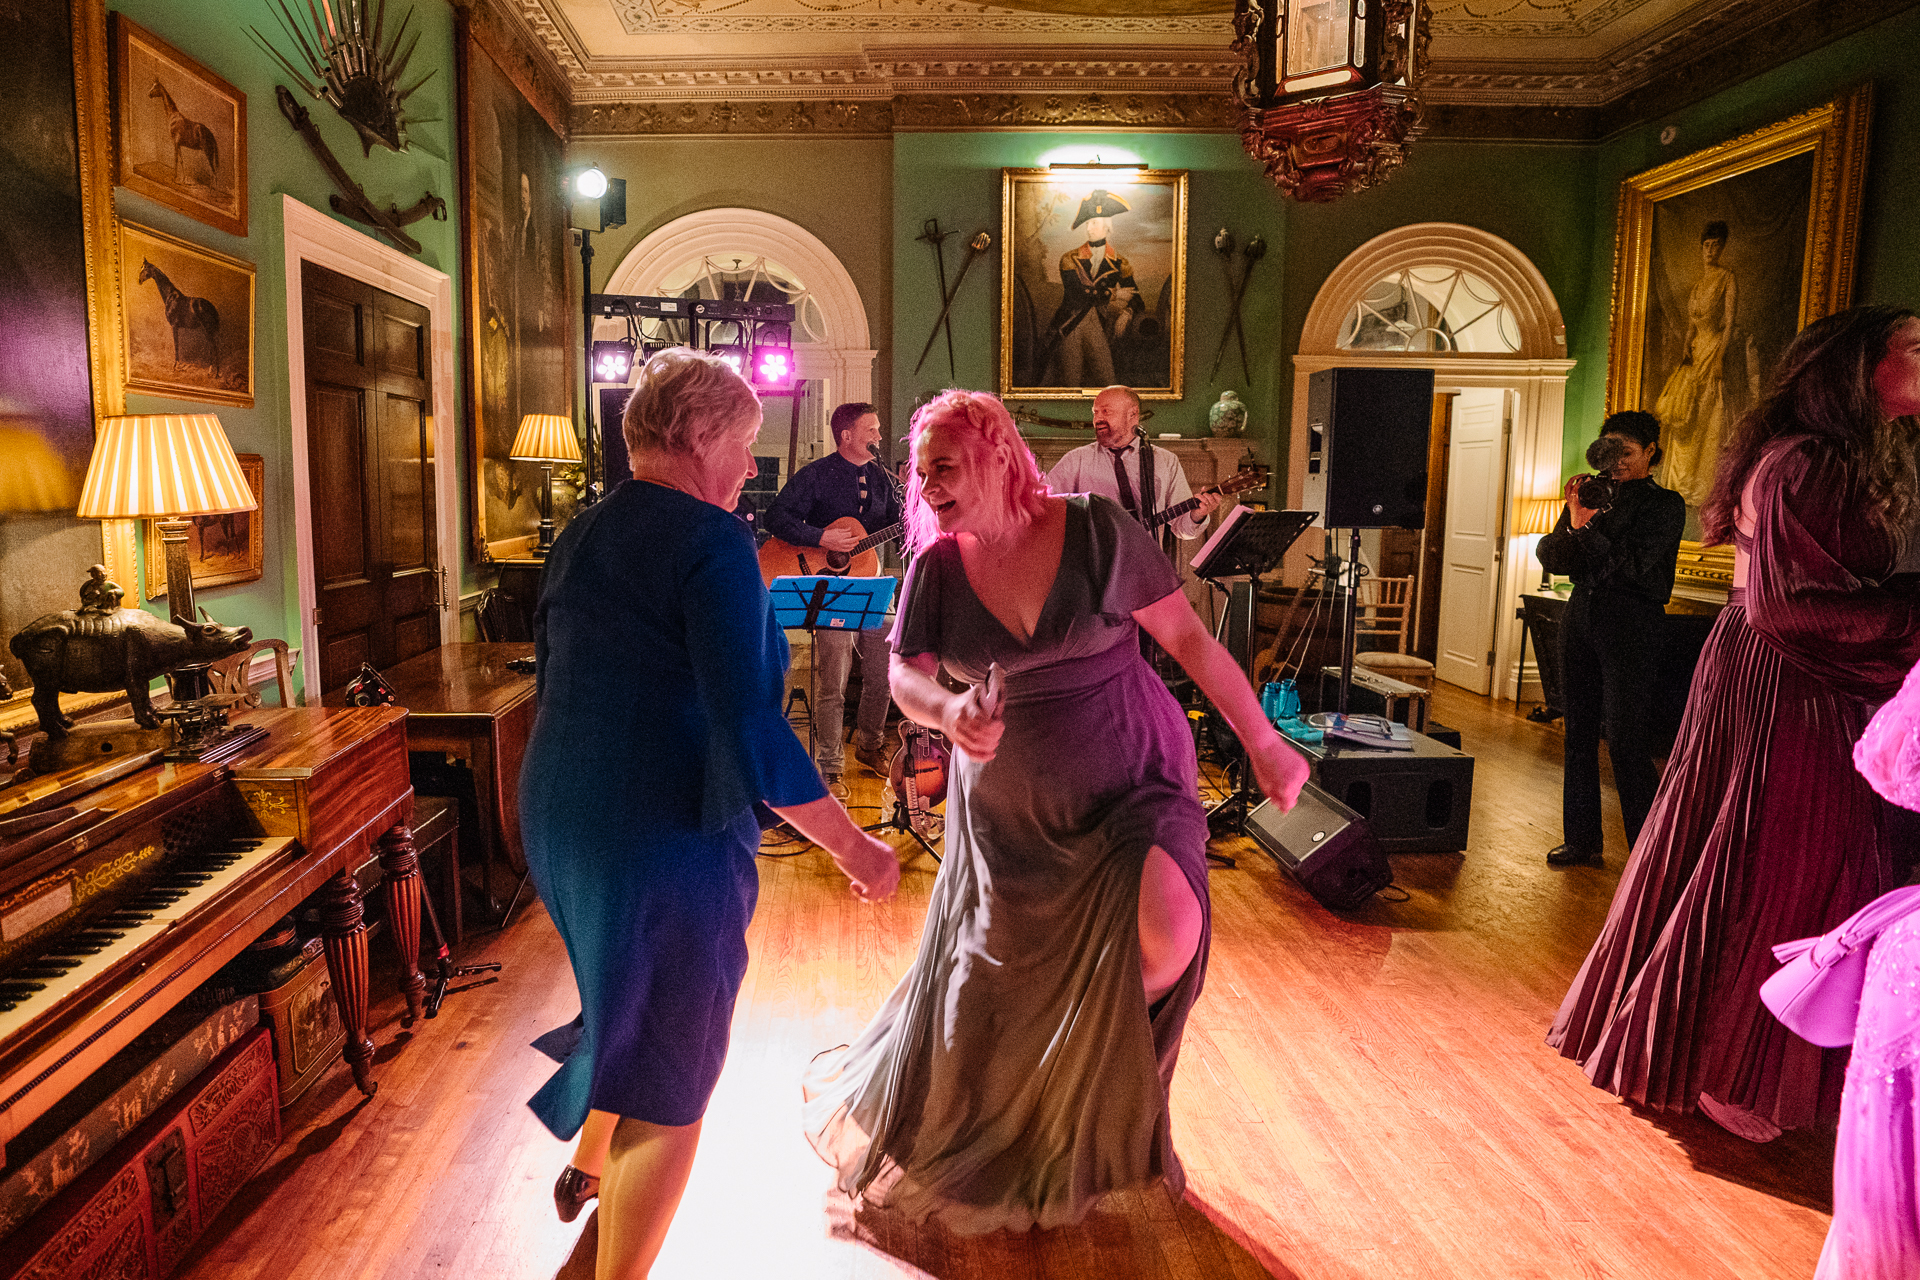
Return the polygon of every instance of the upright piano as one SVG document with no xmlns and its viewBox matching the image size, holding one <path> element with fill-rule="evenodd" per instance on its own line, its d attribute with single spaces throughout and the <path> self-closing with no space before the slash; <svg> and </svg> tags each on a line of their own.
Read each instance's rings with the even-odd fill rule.
<svg viewBox="0 0 1920 1280">
<path fill-rule="evenodd" d="M 399 954 L 409 1023 L 419 1014 L 426 982 L 418 967 L 420 883 L 409 828 L 412 810 L 404 709 L 258 708 L 240 719 L 268 730 L 266 739 L 221 764 L 124 761 L 46 776 L 0 790 L 0 963 L 0 1144 L 12 1138 L 306 898 L 319 892 L 326 960 L 347 1036 L 344 1056 L 361 1091 L 371 1095 L 373 1046 L 367 1036 L 368 954 L 361 891 L 351 872 L 379 854 L 388 919 Z"/>
</svg>

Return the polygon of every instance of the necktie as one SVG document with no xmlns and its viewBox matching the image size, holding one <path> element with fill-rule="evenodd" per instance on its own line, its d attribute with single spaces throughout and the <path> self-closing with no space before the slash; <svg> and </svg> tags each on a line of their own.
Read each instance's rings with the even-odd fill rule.
<svg viewBox="0 0 1920 1280">
<path fill-rule="evenodd" d="M 1133 488 L 1125 469 L 1123 461 L 1125 449 L 1109 450 L 1112 458 L 1117 487 L 1122 505 L 1131 514 L 1138 515 L 1138 507 Z"/>
</svg>

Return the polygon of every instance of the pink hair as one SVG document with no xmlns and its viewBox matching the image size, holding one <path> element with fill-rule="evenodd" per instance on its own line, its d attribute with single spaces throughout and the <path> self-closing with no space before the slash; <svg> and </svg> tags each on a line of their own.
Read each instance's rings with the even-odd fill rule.
<svg viewBox="0 0 1920 1280">
<path fill-rule="evenodd" d="M 999 479 L 1000 510 L 992 520 L 989 532 L 1002 532 L 1037 518 L 1045 509 L 1047 484 L 1030 450 L 1019 436 L 1012 417 L 997 397 L 981 392 L 949 388 L 914 413 L 909 432 L 909 448 L 915 448 L 934 426 L 943 426 L 955 434 L 970 461 L 986 475 L 988 492 L 993 492 L 992 480 Z M 922 552 L 942 536 L 934 513 L 924 500 L 922 480 L 917 465 L 910 474 L 906 496 L 906 546 L 914 553 Z"/>
</svg>

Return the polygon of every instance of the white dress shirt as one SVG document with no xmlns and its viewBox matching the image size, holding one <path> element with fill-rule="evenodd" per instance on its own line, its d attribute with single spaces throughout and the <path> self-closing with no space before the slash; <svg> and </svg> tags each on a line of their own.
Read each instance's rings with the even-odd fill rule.
<svg viewBox="0 0 1920 1280">
<path fill-rule="evenodd" d="M 1048 476 L 1049 489 L 1056 494 L 1093 493 L 1121 502 L 1114 473 L 1113 453 L 1096 441 L 1071 450 L 1060 459 Z M 1138 503 L 1140 478 L 1140 448 L 1154 447 L 1154 488 L 1153 509 L 1157 514 L 1192 497 L 1179 456 L 1137 438 L 1121 452 L 1121 462 Z M 1180 539 L 1197 539 L 1206 529 L 1207 517 L 1191 510 L 1168 525 Z"/>
</svg>

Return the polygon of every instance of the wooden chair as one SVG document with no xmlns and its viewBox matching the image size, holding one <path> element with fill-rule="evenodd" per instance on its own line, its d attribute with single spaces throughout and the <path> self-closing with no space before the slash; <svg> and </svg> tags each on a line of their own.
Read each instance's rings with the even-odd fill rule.
<svg viewBox="0 0 1920 1280">
<path fill-rule="evenodd" d="M 281 707 L 294 707 L 289 650 L 285 641 L 278 639 L 258 640 L 247 649 L 210 664 L 209 680 L 215 694 L 242 694 L 239 706 L 254 707 L 262 705 L 261 695 L 251 686 L 251 665 L 254 655 L 264 649 L 271 649 L 274 655 L 275 673 Z"/>
<path fill-rule="evenodd" d="M 1355 653 L 1355 663 L 1389 678 L 1430 691 L 1434 676 L 1433 663 L 1406 652 L 1413 605 L 1413 577 L 1362 577 L 1356 588 L 1356 645 L 1368 638 L 1391 638 L 1393 648 L 1368 650 Z"/>
</svg>

